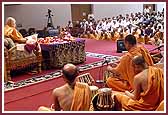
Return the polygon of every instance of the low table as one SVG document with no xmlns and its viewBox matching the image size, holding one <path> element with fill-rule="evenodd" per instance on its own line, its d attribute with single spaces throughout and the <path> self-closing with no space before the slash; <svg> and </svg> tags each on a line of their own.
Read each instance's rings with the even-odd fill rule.
<svg viewBox="0 0 168 115">
<path fill-rule="evenodd" d="M 42 52 L 43 60 L 43 64 L 44 68 L 57 68 L 64 67 L 62 66 L 66 64 L 66 63 L 70 63 L 77 64 L 82 63 L 86 60 L 85 47 L 85 40 L 78 38 L 77 38 L 73 41 L 68 42 L 64 42 L 49 44 L 40 44 Z"/>
</svg>

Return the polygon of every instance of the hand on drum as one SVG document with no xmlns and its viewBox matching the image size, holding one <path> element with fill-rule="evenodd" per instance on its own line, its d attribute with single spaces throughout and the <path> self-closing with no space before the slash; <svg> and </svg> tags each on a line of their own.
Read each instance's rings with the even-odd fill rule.
<svg viewBox="0 0 168 115">
<path fill-rule="evenodd" d="M 109 64 L 107 67 L 107 71 L 110 71 L 110 73 L 113 69 Z"/>
<path fill-rule="evenodd" d="M 117 67 L 117 63 L 112 63 L 109 65 L 113 68 Z"/>
<path fill-rule="evenodd" d="M 111 72 L 113 75 L 112 76 L 116 77 L 120 77 L 119 71 L 118 73 L 115 69 L 116 68 L 112 68 L 109 64 L 107 67 L 107 71 Z"/>
</svg>

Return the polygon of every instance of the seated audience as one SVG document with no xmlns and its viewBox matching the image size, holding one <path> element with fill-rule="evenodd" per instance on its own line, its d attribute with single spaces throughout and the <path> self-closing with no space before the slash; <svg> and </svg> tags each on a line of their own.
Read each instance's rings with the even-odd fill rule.
<svg viewBox="0 0 168 115">
<path fill-rule="evenodd" d="M 134 83 L 133 88 L 134 86 L 134 90 L 133 92 L 125 91 L 125 94 L 117 93 L 116 96 L 118 100 L 122 105 L 122 108 L 126 110 L 133 111 L 138 111 L 140 110 L 145 111 L 149 111 L 156 110 L 159 105 L 164 99 L 164 82 L 163 73 L 161 69 L 155 67 L 149 66 L 148 65 L 145 61 L 145 59 L 141 56 L 135 56 L 132 61 L 133 62 L 133 66 L 136 74 L 134 78 Z"/>
<path fill-rule="evenodd" d="M 147 14 L 138 12 L 138 13 L 133 14 L 132 12 L 131 15 L 126 14 L 126 16 L 125 17 L 121 15 L 115 17 L 109 18 L 103 18 L 96 21 L 96 20 L 91 21 L 88 19 L 89 20 L 84 19 L 83 21 L 79 21 L 80 27 L 79 25 L 79 29 L 81 29 L 84 31 L 81 33 L 80 32 L 76 32 L 80 35 L 77 36 L 84 36 L 84 34 L 85 33 L 88 31 L 97 31 L 98 35 L 98 36 L 96 35 L 84 37 L 84 38 L 88 38 L 100 40 L 106 40 L 104 39 L 116 41 L 119 37 L 119 33 L 123 33 L 124 38 L 129 34 L 133 34 L 137 38 L 138 38 L 140 33 L 143 37 L 146 34 L 149 38 L 153 37 L 156 32 L 157 27 L 159 31 L 163 33 L 164 31 L 164 26 L 163 17 L 164 12 L 162 12 L 162 14 L 157 17 L 156 16 L 157 14 L 153 12 L 150 13 L 152 14 Z M 114 32 L 114 36 L 102 34 L 104 31 L 108 33 Z M 146 39 L 146 44 L 151 44 L 151 41 L 148 42 L 148 39 Z M 73 33 L 72 35 L 74 35 Z"/>
<path fill-rule="evenodd" d="M 37 110 L 42 111 L 55 111 L 53 110 L 60 111 L 60 110 L 67 111 L 88 111 L 90 107 L 91 99 L 91 92 L 89 87 L 88 84 L 77 82 L 76 83 L 75 79 L 78 75 L 78 69 L 75 65 L 71 64 L 66 64 L 63 68 L 63 77 L 66 83 L 62 86 L 54 89 L 52 94 L 53 96 L 54 105 L 52 109 L 50 108 L 44 107 L 42 106 Z"/>
<path fill-rule="evenodd" d="M 159 32 L 158 32 L 153 36 L 155 37 L 151 38 L 152 45 L 153 44 L 156 46 L 158 46 L 162 45 L 162 40 L 160 38 Z"/>
<path fill-rule="evenodd" d="M 117 41 L 118 40 L 120 36 L 118 32 L 116 31 L 119 29 L 115 29 L 113 30 L 114 32 L 114 38 L 113 36 L 112 40 Z"/>
<path fill-rule="evenodd" d="M 109 65 L 107 68 L 107 71 L 111 71 L 109 72 L 114 73 L 114 75 L 108 78 L 106 83 L 108 87 L 112 88 L 114 90 L 119 91 L 132 90 L 133 88 L 133 80 L 135 75 L 134 68 L 132 65 L 132 58 L 137 55 L 143 55 L 147 64 L 149 65 L 153 65 L 153 61 L 152 58 L 149 53 L 147 49 L 142 46 L 138 46 L 136 40 L 136 38 L 132 35 L 127 35 L 124 41 L 125 46 L 128 51 L 129 52 L 125 54 L 121 57 L 120 62 L 117 66 L 118 67 L 113 68 Z"/>
</svg>

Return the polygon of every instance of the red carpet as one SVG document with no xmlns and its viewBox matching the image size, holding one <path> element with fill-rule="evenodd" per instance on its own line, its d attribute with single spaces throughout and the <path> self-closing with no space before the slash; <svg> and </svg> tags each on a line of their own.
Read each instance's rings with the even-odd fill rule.
<svg viewBox="0 0 168 115">
<path fill-rule="evenodd" d="M 89 52 L 99 53 L 109 55 L 121 56 L 123 54 L 119 53 L 116 53 L 117 47 L 116 48 L 116 43 L 112 41 L 102 40 L 98 40 L 96 41 L 91 39 L 87 39 L 86 42 L 86 51 Z"/>
<path fill-rule="evenodd" d="M 117 51 L 117 46 L 116 42 L 105 40 L 100 40 L 86 39 L 86 49 L 84 49 L 88 52 L 91 52 L 104 54 L 108 55 L 121 56 L 122 54 L 123 53 L 119 53 L 115 52 Z M 145 45 L 146 48 L 150 50 L 154 48 L 154 46 L 150 45 Z"/>
<path fill-rule="evenodd" d="M 64 84 L 64 82 L 62 78 L 56 78 L 54 79 L 39 83 L 28 86 L 27 87 L 19 88 L 15 90 L 8 91 L 4 93 L 4 105 L 5 111 L 36 111 L 39 106 L 42 105 L 47 106 L 49 107 L 52 101 L 51 93 L 54 88 L 57 87 L 58 87 Z M 89 52 L 105 54 L 112 55 L 116 55 L 120 56 L 123 54 L 121 53 L 116 53 L 116 43 L 109 41 L 104 41 L 90 40 L 86 40 L 86 51 Z M 99 76 L 102 76 L 102 72 L 100 72 L 100 68 L 95 68 L 90 70 L 82 72 L 81 74 L 84 73 L 89 72 L 93 76 L 95 80 L 98 79 Z M 86 61 L 84 64 L 93 62 L 101 60 L 96 58 L 87 57 Z M 21 80 L 32 76 L 28 76 L 24 75 L 25 76 L 15 76 L 14 80 L 16 81 Z M 43 71 L 43 73 L 42 74 L 53 71 L 54 70 Z M 153 49 L 153 46 L 149 46 L 145 46 L 149 49 Z M 105 69 L 105 68 L 106 67 L 102 68 Z"/>
<path fill-rule="evenodd" d="M 6 92 L 5 93 L 5 111 L 29 111 L 29 110 L 33 111 L 37 110 L 37 109 L 40 105 L 44 105 L 47 106 L 51 105 L 52 99 L 51 95 L 52 91 L 55 87 L 58 87 L 64 84 L 64 82 L 62 78 L 56 78 L 58 79 L 48 80 L 48 81 L 25 87 L 14 90 L 13 90 Z M 88 71 L 94 78 L 94 79 L 99 77 L 99 73 L 100 68 L 96 68 L 89 71 Z M 102 72 L 100 75 L 101 76 L 102 76 Z M 98 85 L 100 84 L 95 84 Z M 84 71 L 83 73 L 85 73 Z"/>
<path fill-rule="evenodd" d="M 21 74 L 17 75 L 16 73 L 16 76 L 12 76 L 12 81 L 16 82 L 22 80 L 30 78 L 36 76 L 44 75 L 45 74 L 56 71 L 57 70 L 59 69 L 53 69 L 55 68 L 48 70 L 43 70 L 41 73 L 33 75 L 28 74 L 28 72 L 24 74 Z M 102 60 L 103 59 L 89 57 L 86 57 L 86 61 L 84 63 L 80 64 L 79 65 L 79 66 L 85 64 L 91 63 Z"/>
</svg>

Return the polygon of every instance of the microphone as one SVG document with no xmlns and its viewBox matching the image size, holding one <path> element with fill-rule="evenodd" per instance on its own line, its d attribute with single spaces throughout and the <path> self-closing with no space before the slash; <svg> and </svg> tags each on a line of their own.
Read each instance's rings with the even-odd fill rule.
<svg viewBox="0 0 168 115">
<path fill-rule="evenodd" d="M 157 50 L 160 50 L 161 52 L 161 48 L 165 46 L 163 45 L 162 45 L 158 46 L 158 47 L 151 50 L 149 52 L 159 49 Z"/>
<path fill-rule="evenodd" d="M 107 64 L 111 61 L 108 59 L 108 61 L 105 56 L 104 61 L 102 64 L 103 66 L 106 62 Z"/>
<path fill-rule="evenodd" d="M 104 81 L 102 77 L 101 79 L 101 71 L 103 76 L 103 66 L 106 62 L 107 64 L 111 61 L 109 59 L 107 60 L 105 56 L 104 59 L 104 60 L 101 67 L 100 67 L 98 79 L 97 78 L 96 83 L 103 84 L 104 86 Z"/>
</svg>

